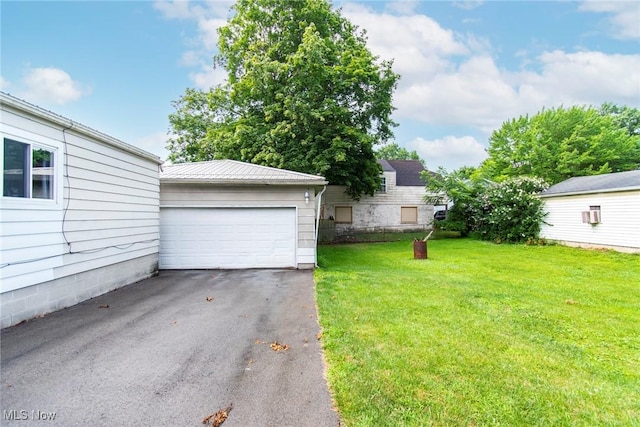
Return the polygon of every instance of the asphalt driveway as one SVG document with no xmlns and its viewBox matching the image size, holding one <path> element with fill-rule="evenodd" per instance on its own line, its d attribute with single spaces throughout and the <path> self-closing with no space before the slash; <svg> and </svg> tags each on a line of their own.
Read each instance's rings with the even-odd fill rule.
<svg viewBox="0 0 640 427">
<path fill-rule="evenodd" d="M 321 351 L 317 336 L 319 332 L 311 272 L 290 270 L 239 270 L 235 271 L 164 271 L 158 276 L 117 290 L 67 309 L 3 330 L 1 334 L 0 390 L 2 417 L 0 425 L 13 425 L 198 426 L 209 415 L 233 405 L 223 426 L 337 426 L 339 422 L 327 388 Z"/>
</svg>

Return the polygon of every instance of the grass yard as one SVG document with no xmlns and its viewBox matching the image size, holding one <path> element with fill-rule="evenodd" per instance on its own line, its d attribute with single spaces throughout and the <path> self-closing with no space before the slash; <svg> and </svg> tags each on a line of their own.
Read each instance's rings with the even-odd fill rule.
<svg viewBox="0 0 640 427">
<path fill-rule="evenodd" d="M 317 297 L 330 385 L 344 426 L 476 426 L 493 425 L 520 426 L 640 426 L 640 256 L 604 251 L 592 251 L 556 246 L 501 245 L 468 239 L 429 240 L 427 260 L 414 260 L 411 241 L 386 243 L 320 246 L 319 252 L 320 269 L 316 269 Z"/>
</svg>

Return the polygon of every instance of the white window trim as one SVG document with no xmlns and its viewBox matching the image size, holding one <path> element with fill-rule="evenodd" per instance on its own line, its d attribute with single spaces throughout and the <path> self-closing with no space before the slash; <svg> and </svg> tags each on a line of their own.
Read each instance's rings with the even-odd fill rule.
<svg viewBox="0 0 640 427">
<path fill-rule="evenodd" d="M 378 190 L 379 193 L 386 193 L 387 191 L 387 180 L 385 175 L 381 176 L 381 185 L 379 189 Z"/>
<path fill-rule="evenodd" d="M 0 164 L 0 168 L 2 179 L 0 179 L 0 200 L 2 200 L 3 208 L 14 209 L 31 209 L 35 210 L 40 209 L 62 209 L 63 205 L 64 182 L 63 179 L 63 165 L 65 161 L 63 142 L 42 136 L 26 130 L 3 124 L 0 130 L 0 158 L 4 159 L 4 138 L 8 139 L 51 151 L 54 156 L 54 169 L 53 173 L 54 181 L 53 187 L 54 199 L 49 199 L 29 198 L 4 196 L 4 160 Z"/>
</svg>

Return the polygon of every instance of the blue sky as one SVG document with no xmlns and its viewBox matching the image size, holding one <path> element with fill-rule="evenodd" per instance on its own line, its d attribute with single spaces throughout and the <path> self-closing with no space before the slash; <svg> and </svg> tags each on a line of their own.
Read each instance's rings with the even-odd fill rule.
<svg viewBox="0 0 640 427">
<path fill-rule="evenodd" d="M 347 19 L 367 30 L 369 48 L 382 59 L 394 59 L 394 70 L 402 76 L 394 97 L 397 143 L 419 153 L 431 170 L 441 166 L 451 169 L 466 165 L 478 165 L 484 158 L 489 136 L 508 119 L 562 105 L 600 105 L 606 101 L 640 108 L 640 2 L 636 1 L 403 1 L 333 1 Z M 187 87 L 205 88 L 223 81 L 225 71 L 211 69 L 211 58 L 216 52 L 216 29 L 225 23 L 232 1 L 3 1 L 0 5 L 1 33 L 0 89 L 165 158 L 172 101 L 178 99 Z"/>
</svg>

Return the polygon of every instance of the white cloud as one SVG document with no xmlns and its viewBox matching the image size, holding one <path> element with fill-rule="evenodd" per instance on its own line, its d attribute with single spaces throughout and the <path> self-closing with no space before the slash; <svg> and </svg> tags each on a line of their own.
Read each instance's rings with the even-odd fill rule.
<svg viewBox="0 0 640 427">
<path fill-rule="evenodd" d="M 386 4 L 386 8 L 391 11 L 400 14 L 407 15 L 412 14 L 415 10 L 419 3 L 417 0 L 393 0 Z"/>
<path fill-rule="evenodd" d="M 194 2 L 176 0 L 172 1 L 158 1 L 154 2 L 154 8 L 162 13 L 166 19 L 190 20 L 196 23 L 196 37 L 191 39 L 185 39 L 185 43 L 190 48 L 182 56 L 178 62 L 183 66 L 199 69 L 188 74 L 197 88 L 206 89 L 223 81 L 220 71 L 212 69 L 212 58 L 217 52 L 218 34 L 217 29 L 225 24 L 233 1 L 200 1 Z"/>
<path fill-rule="evenodd" d="M 425 80 L 434 75 L 447 70 L 451 65 L 448 58 L 455 56 L 461 56 L 470 54 L 469 49 L 453 31 L 444 29 L 433 19 L 425 15 L 397 16 L 385 13 L 377 13 L 363 5 L 350 3 L 344 6 L 342 12 L 345 17 L 363 29 L 367 29 L 368 46 L 374 54 L 383 59 L 394 59 L 394 70 L 403 76 L 403 81 Z"/>
<path fill-rule="evenodd" d="M 217 50 L 218 39 L 218 35 L 217 30 L 226 23 L 226 19 L 220 18 L 202 18 L 198 19 L 198 23 L 199 37 L 202 44 L 207 51 L 213 51 Z"/>
<path fill-rule="evenodd" d="M 5 79 L 1 76 L 0 77 L 0 90 L 4 90 L 10 86 L 10 83 Z"/>
<path fill-rule="evenodd" d="M 587 12 L 606 13 L 609 15 L 606 21 L 608 25 L 608 30 L 614 38 L 623 39 L 640 39 L 640 2 L 636 1 L 610 1 L 606 2 L 589 0 L 584 2 L 580 5 L 579 10 Z"/>
<path fill-rule="evenodd" d="M 430 124 L 474 126 L 487 133 L 504 120 L 518 104 L 518 94 L 506 80 L 491 58 L 484 56 L 481 57 L 472 57 L 455 71 L 439 74 L 420 83 L 415 83 L 397 94 L 398 116 L 410 117 Z"/>
<path fill-rule="evenodd" d="M 640 106 L 640 55 L 607 54 L 600 52 L 586 52 L 568 53 L 558 50 L 551 52 L 545 52 L 536 59 L 543 69 L 540 73 L 524 73 L 517 76 L 522 102 L 528 102 L 535 99 L 547 106 L 560 104 L 569 105 L 575 104 L 582 105 L 587 104 L 598 105 L 605 101 L 609 101 L 620 104 Z"/>
<path fill-rule="evenodd" d="M 22 78 L 23 90 L 21 95 L 26 99 L 32 102 L 47 102 L 61 105 L 69 102 L 74 101 L 91 92 L 90 88 L 84 87 L 81 83 L 74 81 L 68 73 L 61 69 L 49 67 L 50 68 L 31 68 L 26 71 Z"/>
<path fill-rule="evenodd" d="M 141 137 L 135 140 L 133 144 L 139 148 L 154 154 L 158 155 L 161 159 L 165 159 L 168 155 L 168 151 L 165 147 L 167 146 L 170 136 L 165 132 L 157 132 L 152 134 Z"/>
<path fill-rule="evenodd" d="M 189 77 L 194 83 L 197 88 L 201 89 L 206 90 L 217 85 L 222 83 L 226 79 L 227 75 L 226 71 L 222 69 L 214 69 L 210 66 L 211 67 L 202 66 L 199 72 L 195 72 L 189 73 Z"/>
<path fill-rule="evenodd" d="M 484 146 L 477 141 L 474 137 L 468 136 L 458 137 L 452 136 L 448 136 L 443 138 L 434 140 L 428 140 L 421 138 L 417 138 L 407 143 L 407 149 L 411 151 L 415 150 L 425 162 L 428 169 L 435 171 L 440 165 L 448 170 L 453 170 L 465 166 L 478 166 L 487 156 Z"/>
<path fill-rule="evenodd" d="M 367 29 L 369 48 L 383 59 L 394 59 L 394 70 L 402 76 L 394 97 L 397 119 L 410 118 L 434 125 L 474 127 L 486 135 L 500 127 L 504 121 L 522 114 L 532 114 L 546 107 L 577 104 L 599 105 L 606 101 L 628 105 L 637 105 L 640 101 L 640 56 L 608 54 L 600 52 L 578 52 L 548 51 L 534 58 L 519 54 L 522 69 L 510 70 L 498 67 L 495 52 L 489 40 L 472 34 L 459 34 L 443 27 L 426 15 L 398 16 L 377 12 L 359 4 L 346 4 L 343 10 L 345 16 L 360 27 Z"/>
<path fill-rule="evenodd" d="M 452 4 L 455 7 L 466 10 L 471 10 L 479 7 L 483 5 L 484 1 L 480 0 L 467 0 L 463 1 L 453 1 Z"/>
</svg>

